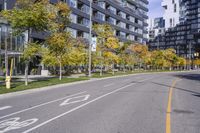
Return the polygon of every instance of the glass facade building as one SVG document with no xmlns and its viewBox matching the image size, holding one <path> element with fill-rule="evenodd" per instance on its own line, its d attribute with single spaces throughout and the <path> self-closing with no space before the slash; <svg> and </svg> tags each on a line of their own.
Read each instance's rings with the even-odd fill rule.
<svg viewBox="0 0 200 133">
<path fill-rule="evenodd" d="M 21 64 L 21 59 L 20 57 L 25 45 L 24 45 L 27 40 L 27 35 L 25 34 L 19 35 L 21 36 L 14 36 L 13 37 L 12 30 L 6 22 L 2 21 L 0 21 L 0 75 L 4 74 L 3 73 L 3 69 L 5 65 L 5 50 L 7 45 L 7 48 L 8 62 L 11 62 L 11 57 L 13 60 L 13 71 L 15 74 L 19 74 L 23 73 L 23 67 L 24 67 L 22 63 Z"/>
</svg>

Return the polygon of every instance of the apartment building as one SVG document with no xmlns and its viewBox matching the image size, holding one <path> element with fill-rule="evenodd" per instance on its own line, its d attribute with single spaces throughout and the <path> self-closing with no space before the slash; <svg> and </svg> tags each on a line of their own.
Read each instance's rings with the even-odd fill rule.
<svg viewBox="0 0 200 133">
<path fill-rule="evenodd" d="M 174 27 L 179 23 L 180 11 L 180 0 L 163 0 L 162 2 L 162 6 L 164 10 L 164 14 L 163 17 L 165 21 L 165 27 L 166 29 Z"/>
<path fill-rule="evenodd" d="M 149 2 L 146 0 L 93 0 L 92 5 L 92 24 L 100 24 L 107 23 L 114 27 L 115 31 L 115 35 L 123 42 L 130 41 L 142 43 L 147 43 L 147 25 L 148 27 L 147 21 L 148 17 L 147 14 L 148 10 L 147 6 Z M 72 12 L 70 18 L 71 16 L 71 23 L 68 28 L 74 37 L 82 37 L 88 39 L 89 37 L 89 27 L 90 23 L 89 19 L 90 15 L 90 7 L 89 9 L 90 1 L 88 0 L 62 0 L 70 6 Z M 16 60 L 15 62 L 16 70 L 18 67 L 16 66 L 20 65 L 20 58 L 19 56 L 24 45 L 26 41 L 26 35 L 21 36 L 21 40 L 16 41 L 16 37 L 12 37 L 9 30 L 9 37 L 11 41 L 8 42 L 8 47 L 13 46 L 11 45 L 15 45 L 18 47 L 11 47 L 8 53 L 14 53 L 9 56 L 15 56 Z M 5 39 L 5 30 L 0 30 L 0 42 L 1 40 L 0 46 L 1 50 L 0 53 L 1 57 L 0 62 L 4 67 L 4 49 L 5 43 L 4 45 Z M 45 33 L 32 33 L 32 38 L 36 40 L 41 40 L 45 37 Z M 7 9 L 12 9 L 17 0 L 7 0 Z M 0 0 L 0 10 L 4 10 L 4 0 Z M 1 27 L 10 26 L 4 22 L 0 22 Z M 53 3 L 57 3 L 57 0 L 49 0 Z"/>
<path fill-rule="evenodd" d="M 159 40 L 160 44 L 159 48 L 162 49 L 173 48 L 176 50 L 177 54 L 189 59 L 199 58 L 200 48 L 200 35 L 199 37 L 200 29 L 200 1 L 198 0 L 180 0 L 179 3 L 180 10 L 179 11 L 179 22 L 175 27 L 169 28 L 167 29 L 165 33 L 161 38 L 157 38 L 154 40 L 149 42 L 150 49 L 152 49 L 152 50 L 157 48 L 157 43 Z"/>
<path fill-rule="evenodd" d="M 115 35 L 122 41 L 134 41 L 142 43 L 146 43 L 147 39 L 147 26 L 148 26 L 147 22 L 148 16 L 147 17 L 148 7 L 147 9 L 148 1 L 146 0 L 99 0 L 95 0 L 92 5 L 92 24 L 101 23 L 107 23 L 111 25 L 115 28 Z M 72 22 L 70 26 L 69 25 L 69 29 L 75 37 L 80 37 L 88 38 L 89 34 L 89 17 L 90 13 L 89 8 L 89 1 L 87 0 L 65 0 L 71 8 L 72 12 L 71 16 Z"/>
<path fill-rule="evenodd" d="M 155 39 L 157 37 L 164 34 L 165 32 L 165 22 L 163 18 L 164 17 L 157 17 L 159 18 L 148 19 L 148 40 L 151 41 Z"/>
</svg>

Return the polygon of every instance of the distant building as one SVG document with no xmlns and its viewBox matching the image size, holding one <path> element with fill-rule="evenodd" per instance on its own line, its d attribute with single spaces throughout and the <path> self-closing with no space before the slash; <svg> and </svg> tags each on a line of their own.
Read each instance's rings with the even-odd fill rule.
<svg viewBox="0 0 200 133">
<path fill-rule="evenodd" d="M 178 24 L 179 24 L 180 10 L 180 1 L 182 0 L 163 0 L 162 2 L 162 6 L 164 9 L 164 13 L 163 17 L 165 21 L 165 27 L 166 29 L 174 27 Z"/>
<path fill-rule="evenodd" d="M 165 32 L 165 22 L 163 18 L 161 17 L 157 18 L 151 19 L 148 20 L 148 40 L 151 41 L 155 39 L 157 37 L 164 34 Z"/>
<path fill-rule="evenodd" d="M 177 15 L 179 20 L 178 19 L 179 22 L 174 27 L 168 28 L 164 34 L 160 37 L 158 37 L 154 40 L 150 40 L 149 45 L 150 49 L 152 50 L 157 49 L 157 42 L 161 42 L 159 44 L 159 49 L 175 48 L 177 54 L 189 59 L 200 58 L 195 55 L 199 55 L 200 51 L 200 5 L 200 1 L 198 0 L 181 0 L 178 2 L 180 3 L 175 6 L 179 7 L 179 15 Z M 171 8 L 169 9 L 173 10 L 171 12 L 175 10 Z M 172 1 L 170 0 L 171 1 L 166 0 L 168 1 L 168 3 Z M 172 17 L 174 16 L 168 15 Z"/>
</svg>

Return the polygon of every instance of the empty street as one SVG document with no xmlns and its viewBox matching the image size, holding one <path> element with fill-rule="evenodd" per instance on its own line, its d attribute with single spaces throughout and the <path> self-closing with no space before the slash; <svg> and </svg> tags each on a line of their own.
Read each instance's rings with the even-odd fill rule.
<svg viewBox="0 0 200 133">
<path fill-rule="evenodd" d="M 164 73 L 142 74 L 96 80 L 85 81 L 81 83 L 37 91 L 37 90 L 27 93 L 4 95 L 0 96 L 0 133 L 200 133 L 200 72 L 195 71 L 193 72 L 180 72 Z"/>
</svg>

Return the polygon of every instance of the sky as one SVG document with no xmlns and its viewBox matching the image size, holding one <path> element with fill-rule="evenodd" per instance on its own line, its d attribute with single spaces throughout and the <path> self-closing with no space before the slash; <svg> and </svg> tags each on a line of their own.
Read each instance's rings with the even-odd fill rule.
<svg viewBox="0 0 200 133">
<path fill-rule="evenodd" d="M 162 10 L 161 4 L 162 0 L 149 0 L 149 13 L 148 14 L 150 18 L 161 17 L 162 17 L 163 13 L 163 8 Z"/>
</svg>

